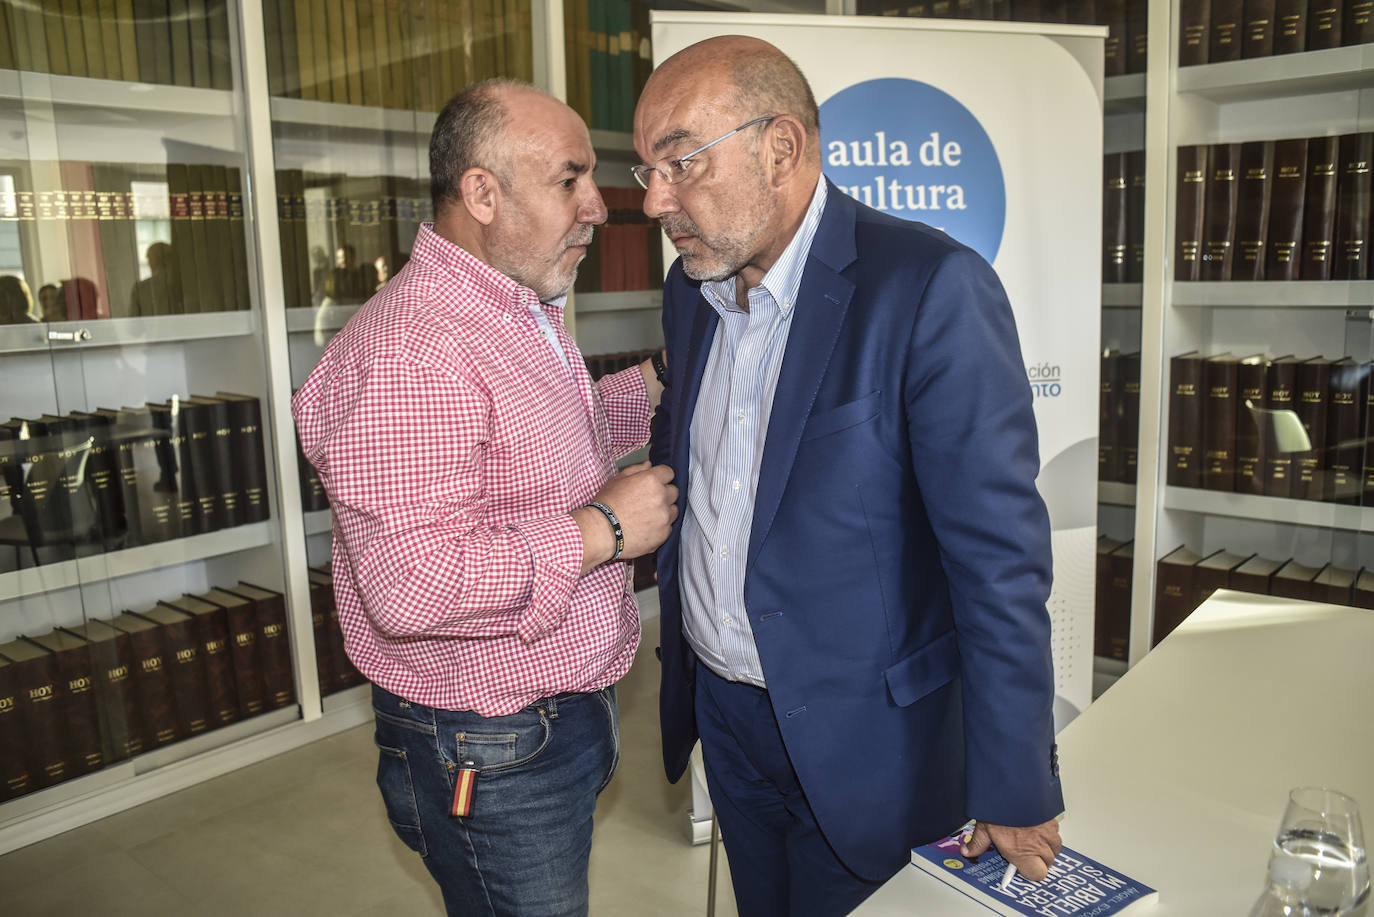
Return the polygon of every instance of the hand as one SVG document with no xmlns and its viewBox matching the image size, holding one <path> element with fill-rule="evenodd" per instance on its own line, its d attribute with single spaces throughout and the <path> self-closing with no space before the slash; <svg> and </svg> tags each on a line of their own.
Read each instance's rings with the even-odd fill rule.
<svg viewBox="0 0 1374 917">
<path fill-rule="evenodd" d="M 976 822 L 971 838 L 964 843 L 961 852 L 966 856 L 978 856 L 994 845 L 1002 857 L 1014 865 L 1020 875 L 1032 882 L 1043 881 L 1062 846 L 1057 820 L 1052 819 L 1040 825 L 1027 827 L 1014 827 L 994 825 L 980 821 Z"/>
<path fill-rule="evenodd" d="M 670 483 L 674 476 L 673 470 L 666 465 L 652 466 L 646 461 L 626 468 L 608 481 L 592 499 L 610 507 L 620 521 L 625 544 L 620 558 L 627 560 L 652 552 L 667 538 L 678 512 L 676 504 L 678 489 Z M 604 515 L 594 508 L 581 507 L 572 514 L 583 534 L 584 552 L 583 573 L 608 560 L 614 552 L 614 536 Z"/>
</svg>

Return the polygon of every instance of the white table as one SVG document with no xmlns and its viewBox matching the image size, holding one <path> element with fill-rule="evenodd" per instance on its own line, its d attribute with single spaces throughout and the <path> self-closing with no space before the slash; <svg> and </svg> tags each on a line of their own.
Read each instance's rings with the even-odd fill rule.
<svg viewBox="0 0 1374 917">
<path fill-rule="evenodd" d="M 1160 890 L 1156 917 L 1243 915 L 1262 890 L 1271 843 L 1291 787 L 1318 784 L 1341 790 L 1360 802 L 1368 846 L 1374 834 L 1374 611 L 1219 591 L 1062 732 L 1057 740 L 1067 808 L 1060 832 L 1069 845 Z M 991 912 L 910 866 L 902 871 L 854 913 L 861 916 L 984 917 Z"/>
</svg>

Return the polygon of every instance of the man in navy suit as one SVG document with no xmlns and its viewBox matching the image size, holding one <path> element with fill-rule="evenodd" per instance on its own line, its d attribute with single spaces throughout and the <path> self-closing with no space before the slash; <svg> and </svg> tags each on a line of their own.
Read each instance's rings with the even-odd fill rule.
<svg viewBox="0 0 1374 917">
<path fill-rule="evenodd" d="M 680 255 L 666 279 L 663 321 L 670 372 L 654 429 L 652 458 L 678 472 L 680 516 L 659 554 L 662 745 L 669 779 L 679 779 L 700 736 L 711 797 L 719 817 L 741 915 L 845 914 L 909 861 L 909 850 L 978 820 L 967 846 L 977 854 L 993 843 L 1028 879 L 1042 879 L 1060 847 L 1055 817 L 1063 810 L 1052 725 L 1054 691 L 1047 603 L 1051 579 L 1049 516 L 1035 488 L 1039 454 L 1031 398 L 1010 305 L 993 270 L 977 254 L 937 230 L 859 205 L 822 178 L 817 106 L 804 76 L 780 50 L 755 38 L 727 36 L 698 43 L 669 58 L 652 75 L 637 106 L 634 136 L 647 215 L 658 221 Z"/>
</svg>

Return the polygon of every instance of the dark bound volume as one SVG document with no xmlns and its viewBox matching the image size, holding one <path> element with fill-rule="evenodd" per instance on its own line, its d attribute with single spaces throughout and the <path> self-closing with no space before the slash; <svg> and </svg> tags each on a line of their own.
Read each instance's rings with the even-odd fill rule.
<svg viewBox="0 0 1374 917">
<path fill-rule="evenodd" d="M 1354 586 L 1353 603 L 1357 608 L 1374 609 L 1374 573 L 1366 568 L 1361 569 L 1355 580 Z"/>
<path fill-rule="evenodd" d="M 1102 283 L 1122 283 L 1127 281 L 1129 248 L 1127 201 L 1128 195 L 1128 180 L 1125 153 L 1112 153 L 1104 156 L 1103 215 L 1103 248 Z"/>
<path fill-rule="evenodd" d="M 298 444 L 298 468 L 302 505 L 304 511 L 318 511 L 330 509 L 326 492 L 315 468 L 308 460 L 300 449 Z"/>
<path fill-rule="evenodd" d="M 126 611 L 111 621 L 114 626 L 128 635 L 134 670 L 134 683 L 145 728 L 146 748 L 151 749 L 183 738 L 174 704 L 169 664 L 166 660 L 167 650 L 162 628 L 153 622 Z"/>
<path fill-rule="evenodd" d="M 1312 581 L 1311 590 L 1312 600 L 1332 604 L 1350 606 L 1353 602 L 1353 593 L 1356 571 L 1337 567 L 1332 564 L 1327 564 Z"/>
<path fill-rule="evenodd" d="M 1307 19 L 1308 13 L 1308 0 L 1275 0 L 1275 23 L 1274 54 L 1298 53 L 1306 50 Z"/>
<path fill-rule="evenodd" d="M 313 642 L 317 667 L 317 674 L 320 691 L 322 695 L 334 692 L 338 683 L 338 677 L 334 667 L 330 634 L 331 620 L 332 597 L 324 587 L 315 583 L 312 578 L 310 589 Z"/>
<path fill-rule="evenodd" d="M 1097 0 L 1097 23 L 1108 27 L 1108 34 L 1104 44 L 1104 76 L 1124 75 L 1127 71 L 1127 61 L 1129 52 L 1127 4 L 1128 0 Z M 1022 14 L 1022 6 L 1020 2 L 1014 2 L 1013 9 L 1014 18 L 1023 21 L 1039 21 L 1039 16 L 1032 16 Z"/>
<path fill-rule="evenodd" d="M 216 468 L 217 460 L 214 437 L 215 422 L 209 405 L 174 395 L 169 404 L 181 432 L 180 458 L 185 478 L 190 477 L 196 504 L 196 513 L 204 526 L 197 531 L 216 531 L 225 527 L 226 521 Z"/>
<path fill-rule="evenodd" d="M 1214 490 L 1231 491 L 1235 489 L 1238 373 L 1238 359 L 1229 353 L 1208 358 L 1204 364 L 1204 379 L 1202 487 Z"/>
<path fill-rule="evenodd" d="M 1139 430 L 1140 384 L 1140 351 L 1121 355 L 1121 403 L 1122 407 L 1119 422 L 1118 449 L 1121 459 L 1121 475 L 1119 479 L 1122 483 L 1135 484 L 1137 479 L 1137 470 Z"/>
<path fill-rule="evenodd" d="M 1232 571 L 1248 560 L 1251 556 L 1242 556 L 1224 550 L 1220 550 L 1199 561 L 1193 568 L 1193 584 L 1195 592 L 1195 602 L 1199 605 L 1218 589 L 1230 588 L 1230 578 Z"/>
<path fill-rule="evenodd" d="M 1243 0 L 1211 0 L 1211 22 L 1208 55 L 1208 63 L 1214 63 L 1241 59 L 1243 49 L 1243 21 L 1244 5 Z"/>
<path fill-rule="evenodd" d="M 224 608 L 228 624 L 230 650 L 240 711 L 240 715 L 245 718 L 264 712 L 262 681 L 262 671 L 258 648 L 256 611 L 252 600 L 242 596 L 235 596 L 243 602 L 217 601 L 208 592 L 200 597 Z M 227 592 L 232 596 L 237 595 L 230 590 L 219 589 L 218 592 Z"/>
<path fill-rule="evenodd" d="M 178 537 L 180 532 L 177 504 L 177 468 L 174 455 L 159 445 L 166 435 L 154 426 L 150 412 L 145 408 L 125 408 L 120 410 L 102 409 L 96 412 L 114 417 L 111 435 L 117 444 L 129 531 L 128 542 L 131 546 L 157 543 Z M 164 460 L 172 460 L 172 468 L 164 468 Z"/>
<path fill-rule="evenodd" d="M 1268 370 L 1268 385 L 1265 405 L 1269 430 L 1264 448 L 1267 455 L 1265 475 L 1265 495 L 1276 497 L 1292 497 L 1295 492 L 1296 471 L 1294 458 L 1296 453 L 1306 448 L 1309 444 L 1296 410 L 1297 368 L 1302 360 L 1291 355 L 1271 360 Z"/>
<path fill-rule="evenodd" d="M 1110 658 L 1117 658 L 1113 655 L 1118 649 L 1122 654 L 1120 658 L 1125 659 L 1125 647 L 1114 648 L 1108 638 L 1115 607 L 1122 598 L 1111 588 L 1111 553 L 1125 543 L 1104 535 L 1098 537 L 1096 544 L 1096 576 L 1094 630 L 1094 655 Z M 1127 584 L 1129 590 L 1129 578 Z"/>
<path fill-rule="evenodd" d="M 1175 281 L 1197 281 L 1200 277 L 1200 260 L 1203 232 L 1204 206 L 1207 188 L 1208 147 L 1204 145 L 1179 146 L 1177 171 L 1179 183 L 1177 198 L 1175 238 Z"/>
<path fill-rule="evenodd" d="M 1230 279 L 1237 281 L 1256 281 L 1265 279 L 1266 243 L 1270 219 L 1271 189 L 1274 152 L 1274 141 L 1252 141 L 1241 145 L 1235 230 L 1235 244 Z"/>
<path fill-rule="evenodd" d="M 1318 357 L 1297 364 L 1295 399 L 1296 410 L 1307 436 L 1308 448 L 1293 453 L 1294 467 L 1294 490 L 1292 496 L 1299 499 L 1323 500 L 1325 485 L 1325 451 L 1329 384 L 1332 365 L 1332 361 Z"/>
<path fill-rule="evenodd" d="M 60 691 L 59 705 L 71 776 L 92 772 L 105 765 L 90 648 L 85 640 L 60 629 L 29 639 L 32 643 L 53 654 L 56 661 Z"/>
<path fill-rule="evenodd" d="M 1231 279 L 1238 202 L 1241 144 L 1214 144 L 1208 147 L 1208 164 L 1199 275 L 1198 279 L 1205 281 L 1227 281 Z"/>
<path fill-rule="evenodd" d="M 1126 542 L 1110 551 L 1106 560 L 1107 579 L 1105 604 L 1101 607 L 1101 615 L 1095 623 L 1095 652 L 1105 657 L 1122 661 L 1128 660 L 1132 591 L 1133 559 L 1133 542 Z"/>
<path fill-rule="evenodd" d="M 1359 505 L 1363 486 L 1363 454 L 1365 443 L 1364 416 L 1369 382 L 1367 366 L 1347 357 L 1330 364 L 1325 449 L 1325 480 L 1324 497 L 1328 502 Z"/>
<path fill-rule="evenodd" d="M 1237 368 L 1236 447 L 1235 491 L 1242 493 L 1260 495 L 1264 494 L 1264 471 L 1267 455 L 1266 440 L 1269 435 L 1267 417 L 1264 411 L 1269 360 L 1262 355 L 1253 355 L 1240 360 Z"/>
<path fill-rule="evenodd" d="M 166 650 L 165 659 L 174 696 L 179 728 L 187 735 L 196 735 L 209 729 L 209 692 L 204 664 L 201 657 L 200 644 L 193 619 L 190 615 L 164 605 L 158 605 L 134 614 L 158 625 L 163 631 Z"/>
<path fill-rule="evenodd" d="M 1308 601 L 1313 600 L 1313 581 L 1319 572 L 1319 568 L 1305 566 L 1294 560 L 1290 560 L 1272 574 L 1270 585 L 1270 595 Z"/>
<path fill-rule="evenodd" d="M 1369 234 L 1371 230 L 1371 162 L 1374 158 L 1374 131 L 1340 136 L 1339 148 L 1335 234 L 1331 278 L 1339 280 L 1361 280 L 1367 278 L 1369 271 Z"/>
<path fill-rule="evenodd" d="M 267 475 L 261 406 L 257 397 L 220 391 L 214 396 L 226 404 L 230 426 L 230 451 L 236 487 L 240 495 L 243 522 L 250 523 L 264 521 L 271 517 L 267 493 Z"/>
<path fill-rule="evenodd" d="M 1118 481 L 1121 473 L 1121 457 L 1118 447 L 1120 415 L 1120 379 L 1121 367 L 1120 352 L 1113 350 L 1103 351 L 1100 363 L 1098 481 Z"/>
<path fill-rule="evenodd" d="M 208 478 L 221 523 L 225 528 L 241 525 L 246 520 L 238 476 L 235 472 L 236 457 L 233 447 L 233 431 L 228 403 L 222 399 L 203 396 L 193 396 L 183 401 L 183 408 L 188 417 L 198 411 L 208 434 L 208 445 L 200 447 L 200 452 L 206 453 L 210 465 Z"/>
<path fill-rule="evenodd" d="M 1143 149 L 1125 153 L 1127 187 L 1126 198 L 1127 260 L 1126 281 L 1134 283 L 1143 282 L 1144 250 L 1145 176 L 1145 158 Z"/>
<path fill-rule="evenodd" d="M 155 445 L 162 476 L 154 489 L 174 494 L 178 532 L 182 537 L 207 532 L 209 521 L 198 502 L 195 486 L 195 477 L 187 462 L 190 449 L 185 437 L 180 417 L 179 398 L 160 404 L 148 403 L 147 408 L 158 434 Z"/>
<path fill-rule="evenodd" d="M 39 788 L 50 786 L 72 775 L 72 769 L 63 732 L 65 727 L 61 699 L 64 693 L 54 653 L 22 639 L 0 645 L 0 655 L 11 661 L 14 674 L 19 718 L 26 738 L 26 766 L 31 787 Z"/>
<path fill-rule="evenodd" d="M 319 607 L 327 610 L 327 636 L 335 682 L 334 691 L 362 683 L 365 679 L 354 666 L 347 654 L 334 595 L 332 574 L 313 568 L 310 572 L 312 611 Z"/>
<path fill-rule="evenodd" d="M 15 664 L 0 655 L 0 802 L 25 794 L 32 788 L 25 752 L 29 746 L 21 720 L 20 703 Z"/>
<path fill-rule="evenodd" d="M 142 752 L 145 746 L 145 730 L 136 693 L 129 636 L 103 621 L 92 620 L 64 629 L 87 641 L 90 649 L 106 761 L 112 762 L 129 758 Z"/>
<path fill-rule="evenodd" d="M 1275 0 L 1244 0 L 1243 38 L 1242 43 L 1242 57 L 1249 58 L 1271 56 L 1274 52 L 1275 18 Z"/>
<path fill-rule="evenodd" d="M 1308 7 L 1306 50 L 1310 51 L 1338 47 L 1342 42 L 1341 32 L 1343 23 L 1341 0 L 1309 0 Z"/>
<path fill-rule="evenodd" d="M 1170 358 L 1169 417 L 1169 460 L 1167 483 L 1175 486 L 1200 487 L 1202 482 L 1202 468 L 1203 382 L 1203 357 L 1195 351 Z"/>
<path fill-rule="evenodd" d="M 1339 136 L 1310 138 L 1308 142 L 1308 164 L 1303 215 L 1301 280 L 1331 280 L 1337 182 L 1337 163 L 1339 156 Z"/>
<path fill-rule="evenodd" d="M 1189 66 L 1207 63 L 1210 38 L 1211 0 L 1180 0 L 1180 33 L 1179 66 Z"/>
<path fill-rule="evenodd" d="M 1156 645 L 1177 627 L 1197 606 L 1197 593 L 1193 581 L 1193 567 L 1201 559 L 1199 555 L 1185 547 L 1180 546 L 1157 562 L 1155 611 L 1152 634 L 1152 646 Z"/>
<path fill-rule="evenodd" d="M 1273 573 L 1283 565 L 1283 561 L 1273 560 L 1256 555 L 1234 569 L 1231 574 L 1229 588 L 1253 594 L 1266 595 L 1271 594 L 1271 581 Z"/>
<path fill-rule="evenodd" d="M 228 622 L 225 609 L 196 597 L 184 596 L 159 603 L 191 617 L 195 636 L 204 668 L 207 693 L 207 713 L 209 728 L 214 729 L 236 721 L 240 715 L 236 682 L 231 655 Z"/>
<path fill-rule="evenodd" d="M 1126 73 L 1142 73 L 1146 71 L 1148 56 L 1148 3 L 1141 0 L 1128 0 L 1126 7 L 1126 28 L 1127 46 Z"/>
<path fill-rule="evenodd" d="M 1342 45 L 1355 45 L 1374 42 L 1374 0 L 1345 0 L 1342 27 Z"/>
<path fill-rule="evenodd" d="M 108 551 L 126 546 L 129 530 L 118 444 L 113 435 L 114 418 L 104 414 L 72 411 L 66 419 L 66 428 L 75 433 L 79 439 L 89 439 L 90 445 L 85 467 L 89 497 L 94 499 L 98 529 L 96 536 Z"/>
<path fill-rule="evenodd" d="M 1363 443 L 1363 484 L 1361 506 L 1374 506 L 1374 442 L 1370 442 L 1374 437 L 1374 362 L 1365 364 L 1365 375 L 1370 380 L 1366 385 L 1363 401 L 1365 437 Z"/>
<path fill-rule="evenodd" d="M 230 590 L 224 590 L 243 597 L 253 603 L 257 629 L 259 658 L 263 689 L 263 702 L 266 709 L 276 709 L 295 702 L 295 687 L 284 596 L 280 593 L 257 586 L 241 582 Z"/>
<path fill-rule="evenodd" d="M 1301 261 L 1305 201 L 1306 197 L 1308 143 L 1306 139 L 1275 141 L 1271 183 L 1271 202 L 1265 275 L 1268 280 L 1298 280 Z"/>
</svg>

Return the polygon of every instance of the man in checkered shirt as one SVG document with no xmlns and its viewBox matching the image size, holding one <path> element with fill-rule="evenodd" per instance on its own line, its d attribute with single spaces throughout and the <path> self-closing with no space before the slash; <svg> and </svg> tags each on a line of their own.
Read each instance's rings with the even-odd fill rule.
<svg viewBox="0 0 1374 917">
<path fill-rule="evenodd" d="M 493 80 L 469 88 L 449 102 L 435 124 L 429 151 L 435 223 L 421 225 L 407 266 L 359 310 L 332 342 L 292 404 L 301 442 L 328 492 L 334 518 L 333 564 L 337 606 L 350 659 L 373 684 L 379 786 L 396 835 L 423 857 L 452 914 L 587 914 L 587 870 L 596 797 L 610 780 L 619 752 L 615 682 L 627 672 L 639 641 L 638 612 L 624 561 L 652 551 L 663 541 L 676 514 L 672 469 L 643 463 L 616 474 L 615 462 L 645 443 L 661 387 L 649 362 L 594 382 L 561 320 L 565 297 L 606 209 L 592 177 L 595 157 L 586 127 L 570 108 L 528 85 Z"/>
</svg>

